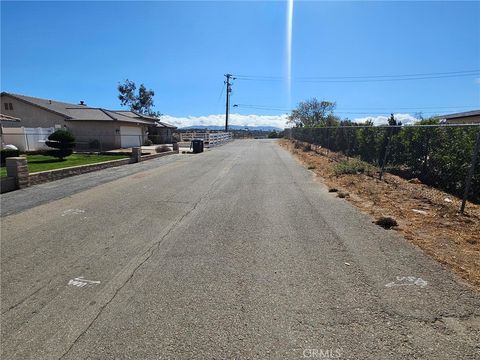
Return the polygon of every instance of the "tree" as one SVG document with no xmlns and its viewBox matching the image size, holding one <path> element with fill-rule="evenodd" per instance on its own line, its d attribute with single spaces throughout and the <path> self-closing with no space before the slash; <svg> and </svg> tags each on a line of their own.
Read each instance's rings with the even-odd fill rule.
<svg viewBox="0 0 480 360">
<path fill-rule="evenodd" d="M 60 128 L 48 136 L 48 141 L 44 142 L 47 146 L 55 149 L 56 150 L 51 150 L 47 152 L 47 154 L 56 157 L 60 160 L 64 160 L 64 158 L 72 154 L 75 146 L 75 139 L 73 135 L 69 132 Z"/>
<path fill-rule="evenodd" d="M 138 92 L 136 93 L 137 88 L 135 82 L 126 79 L 123 84 L 121 83 L 118 84 L 117 89 L 119 93 L 118 97 L 121 102 L 121 106 L 127 106 L 133 111 L 146 115 L 156 117 L 160 117 L 161 113 L 153 110 L 154 106 L 153 98 L 155 94 L 153 90 L 146 88 L 144 84 L 141 84 L 138 89 Z"/>
<path fill-rule="evenodd" d="M 288 122 L 293 124 L 297 127 L 307 127 L 330 126 L 338 126 L 338 118 L 333 113 L 336 106 L 336 102 L 323 101 L 319 101 L 315 98 L 313 98 L 299 103 L 296 109 L 292 110 L 292 111 L 288 118 Z"/>
<path fill-rule="evenodd" d="M 276 133 L 278 132 L 274 130 L 272 131 L 268 134 L 268 138 L 278 138 L 280 137 L 279 133 Z"/>
<path fill-rule="evenodd" d="M 391 126 L 398 126 L 396 125 L 400 126 L 402 125 L 401 121 L 397 121 L 395 118 L 393 112 L 390 116 L 390 118 L 388 120 L 388 125 Z"/>
</svg>

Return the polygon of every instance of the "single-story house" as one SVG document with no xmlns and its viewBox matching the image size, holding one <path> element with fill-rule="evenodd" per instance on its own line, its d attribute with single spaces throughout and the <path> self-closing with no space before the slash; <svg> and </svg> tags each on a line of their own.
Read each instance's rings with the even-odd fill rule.
<svg viewBox="0 0 480 360">
<path fill-rule="evenodd" d="M 480 110 L 472 110 L 474 111 L 463 112 L 450 114 L 439 116 L 437 117 L 439 118 L 441 122 L 449 124 L 480 124 Z"/>
<path fill-rule="evenodd" d="M 159 118 L 149 116 L 132 111 L 118 110 L 114 112 L 136 119 L 141 119 L 150 120 L 154 123 L 148 127 L 148 138 L 155 144 L 161 144 L 172 143 L 173 139 L 172 136 L 174 131 L 178 127 L 159 121 Z"/>
<path fill-rule="evenodd" d="M 90 107 L 82 101 L 78 104 L 74 104 L 4 92 L 1 92 L 1 111 L 8 116 L 16 117 L 21 119 L 21 125 L 26 128 L 47 128 L 52 129 L 65 128 L 75 136 L 78 150 L 106 150 L 118 148 L 125 148 L 142 145 L 149 135 L 149 129 L 154 128 L 159 124 L 158 119 L 127 111 L 115 111 L 102 108 Z"/>
</svg>

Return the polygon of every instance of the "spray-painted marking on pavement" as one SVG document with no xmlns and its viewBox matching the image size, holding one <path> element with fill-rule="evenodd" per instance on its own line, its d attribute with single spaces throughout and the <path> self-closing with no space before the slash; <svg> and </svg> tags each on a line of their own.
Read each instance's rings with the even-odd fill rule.
<svg viewBox="0 0 480 360">
<path fill-rule="evenodd" d="M 64 211 L 63 211 L 61 215 L 62 216 L 70 215 L 74 215 L 81 214 L 85 212 L 85 210 L 81 209 L 68 209 Z"/>
<path fill-rule="evenodd" d="M 76 278 L 69 280 L 68 285 L 76 286 L 79 287 L 83 287 L 89 285 L 95 285 L 100 284 L 100 281 L 96 281 L 84 279 L 83 277 L 76 277 Z"/>
<path fill-rule="evenodd" d="M 397 276 L 395 281 L 389 283 L 384 286 L 388 287 L 407 286 L 419 286 L 423 288 L 424 287 L 428 285 L 428 282 L 419 277 L 409 276 Z"/>
</svg>

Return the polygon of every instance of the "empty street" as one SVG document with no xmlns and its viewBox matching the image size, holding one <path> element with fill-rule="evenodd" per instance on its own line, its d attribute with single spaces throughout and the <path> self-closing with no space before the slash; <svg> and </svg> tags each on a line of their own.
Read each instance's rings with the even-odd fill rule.
<svg viewBox="0 0 480 360">
<path fill-rule="evenodd" d="M 316 176 L 273 140 L 236 140 L 201 154 L 176 155 L 64 179 L 2 195 L 1 262 L 2 359 L 280 359 L 330 358 L 353 359 L 478 359 L 480 351 L 480 297 L 448 270 L 405 240 L 393 230 L 386 230 L 372 223 L 373 219 L 333 193 Z"/>
</svg>

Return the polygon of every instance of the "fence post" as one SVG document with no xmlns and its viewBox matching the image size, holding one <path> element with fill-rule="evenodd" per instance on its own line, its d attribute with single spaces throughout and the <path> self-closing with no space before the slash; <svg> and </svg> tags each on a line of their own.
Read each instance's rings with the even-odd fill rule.
<svg viewBox="0 0 480 360">
<path fill-rule="evenodd" d="M 465 181 L 465 190 L 460 209 L 460 212 L 463 214 L 468 197 L 470 189 L 471 183 L 472 178 L 474 174 L 475 166 L 480 146 L 480 129 L 477 133 L 477 135 L 475 145 L 472 156 L 472 160 L 470 166 L 470 168 Z"/>
<path fill-rule="evenodd" d="M 385 164 L 387 160 L 390 144 L 391 138 L 393 136 L 389 135 L 388 138 L 384 153 L 384 156 L 382 161 L 381 168 L 379 176 L 380 181 L 381 180 L 383 176 L 385 165 Z"/>
<path fill-rule="evenodd" d="M 140 162 L 141 158 L 141 147 L 133 147 L 132 150 L 131 157 L 131 161 L 132 163 L 136 163 Z"/>
</svg>

